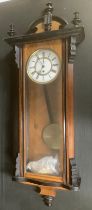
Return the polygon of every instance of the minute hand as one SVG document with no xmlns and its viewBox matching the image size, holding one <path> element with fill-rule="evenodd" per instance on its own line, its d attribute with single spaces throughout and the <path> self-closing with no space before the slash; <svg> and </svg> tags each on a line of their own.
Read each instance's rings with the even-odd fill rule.
<svg viewBox="0 0 92 210">
<path fill-rule="evenodd" d="M 44 64 L 44 53 L 43 55 L 43 66 Z"/>
<path fill-rule="evenodd" d="M 39 56 L 36 55 L 38 61 L 43 65 L 43 64 L 40 59 Z"/>
</svg>

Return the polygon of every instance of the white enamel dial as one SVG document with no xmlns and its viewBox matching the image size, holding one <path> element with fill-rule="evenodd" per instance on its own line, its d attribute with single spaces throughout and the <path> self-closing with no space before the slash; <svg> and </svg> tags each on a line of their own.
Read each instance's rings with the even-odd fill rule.
<svg viewBox="0 0 92 210">
<path fill-rule="evenodd" d="M 27 62 L 27 74 L 31 80 L 37 83 L 42 84 L 46 84 L 51 82 L 55 80 L 59 73 L 60 69 L 60 61 L 58 56 L 53 50 L 49 49 L 40 49 L 36 51 L 29 57 L 29 58 Z"/>
</svg>

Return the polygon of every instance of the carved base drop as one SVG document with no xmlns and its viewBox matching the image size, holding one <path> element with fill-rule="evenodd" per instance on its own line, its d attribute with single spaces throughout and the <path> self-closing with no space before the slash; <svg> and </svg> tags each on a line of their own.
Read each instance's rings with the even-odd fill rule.
<svg viewBox="0 0 92 210">
<path fill-rule="evenodd" d="M 54 197 L 50 196 L 43 196 L 43 199 L 46 205 L 50 207 L 51 207 L 54 199 Z"/>
<path fill-rule="evenodd" d="M 72 188 L 74 191 L 78 191 L 80 189 L 81 179 L 79 175 L 78 169 L 76 163 L 75 158 L 71 158 L 73 159 L 70 159 L 70 163 L 71 173 L 71 180 Z"/>
</svg>

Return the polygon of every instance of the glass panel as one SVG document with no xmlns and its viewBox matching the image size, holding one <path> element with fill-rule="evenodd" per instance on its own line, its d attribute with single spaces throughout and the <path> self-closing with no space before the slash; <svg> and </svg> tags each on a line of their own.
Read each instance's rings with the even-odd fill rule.
<svg viewBox="0 0 92 210">
<path fill-rule="evenodd" d="M 24 152 L 24 166 L 26 174 L 29 176 L 29 174 L 33 176 L 37 174 L 42 175 L 44 174 L 54 176 L 52 175 L 61 177 L 63 173 L 63 123 L 64 119 L 63 114 L 63 102 L 62 95 L 63 91 L 62 84 L 62 67 L 57 76 L 53 79 L 51 83 L 47 83 L 49 77 L 53 78 L 53 76 L 57 71 L 57 67 L 62 59 L 62 40 L 49 40 L 51 41 L 42 42 L 29 45 L 25 45 L 23 52 L 24 68 L 24 79 L 25 77 L 24 85 L 25 83 L 24 92 L 24 144 L 26 149 Z M 41 84 L 36 83 L 35 81 L 39 82 L 40 80 Z M 43 79 L 46 82 L 43 85 Z M 30 55 L 32 55 L 32 59 L 30 59 Z M 48 65 L 48 71 L 46 70 Z M 51 68 L 51 74 L 49 72 Z M 55 52 L 57 54 L 52 54 Z M 45 74 L 46 71 L 46 76 Z"/>
<path fill-rule="evenodd" d="M 63 126 L 62 105 L 62 71 L 61 71 L 57 79 L 51 83 L 46 85 L 43 85 L 37 84 L 33 82 L 26 76 L 26 91 L 27 95 L 26 100 L 26 113 L 27 113 L 25 117 L 26 123 L 26 141 L 27 145 L 26 150 L 26 158 L 27 156 L 26 163 L 26 168 L 27 172 L 30 172 L 43 174 L 54 175 L 58 176 L 62 174 L 63 164 Z"/>
</svg>

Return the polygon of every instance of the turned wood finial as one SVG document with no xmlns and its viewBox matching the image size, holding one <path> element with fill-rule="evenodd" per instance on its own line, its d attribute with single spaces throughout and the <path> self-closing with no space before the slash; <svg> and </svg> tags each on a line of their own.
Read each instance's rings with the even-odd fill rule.
<svg viewBox="0 0 92 210">
<path fill-rule="evenodd" d="M 16 34 L 15 31 L 14 27 L 15 29 L 14 24 L 10 24 L 9 26 L 9 30 L 7 34 L 11 37 L 12 37 Z"/>
<path fill-rule="evenodd" d="M 47 7 L 44 12 L 44 23 L 45 31 L 50 31 L 51 29 L 52 21 L 52 17 L 53 7 L 51 1 L 49 1 L 46 5 Z"/>
<path fill-rule="evenodd" d="M 55 199 L 51 196 L 44 196 L 44 201 L 47 206 L 51 207 L 53 202 L 53 199 Z"/>
<path fill-rule="evenodd" d="M 72 20 L 72 24 L 73 23 L 75 27 L 79 27 L 79 26 L 81 22 L 81 20 L 79 16 L 79 12 L 74 12 L 74 19 Z"/>
</svg>

